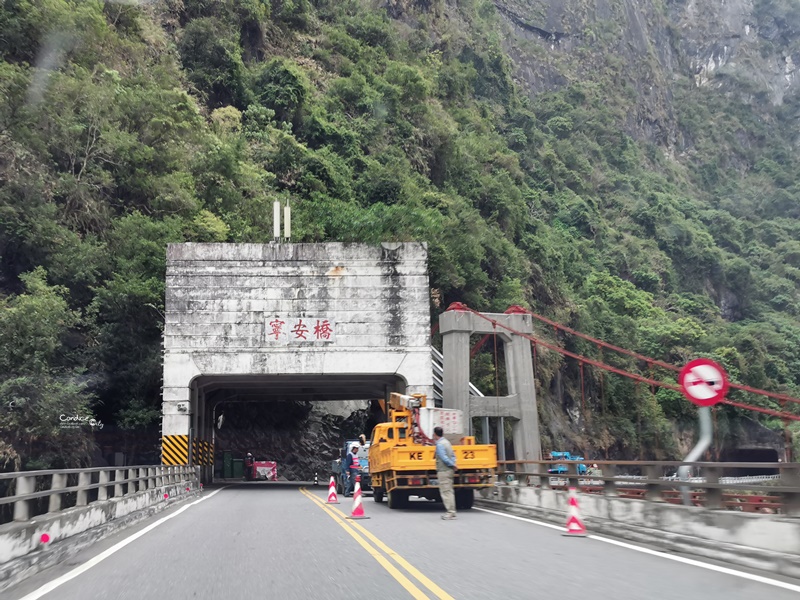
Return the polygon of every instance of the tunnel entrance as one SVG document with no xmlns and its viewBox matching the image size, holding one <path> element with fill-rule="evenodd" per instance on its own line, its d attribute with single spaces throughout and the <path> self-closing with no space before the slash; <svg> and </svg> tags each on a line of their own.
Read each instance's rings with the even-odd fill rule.
<svg viewBox="0 0 800 600">
<path fill-rule="evenodd" d="M 779 455 L 777 450 L 770 448 L 738 448 L 723 453 L 721 460 L 724 462 L 745 463 L 750 462 L 756 462 L 777 463 L 779 459 Z M 743 468 L 739 469 L 730 469 L 731 476 L 741 477 L 745 476 L 766 475 L 771 475 L 779 473 L 777 469 L 765 468 Z"/>
<path fill-rule="evenodd" d="M 198 399 L 197 431 L 206 430 L 203 438 L 212 440 L 213 452 L 209 473 L 216 480 L 240 477 L 241 461 L 249 451 L 257 462 L 267 461 L 277 463 L 277 475 L 280 480 L 296 481 L 327 480 L 330 475 L 331 461 L 336 459 L 345 440 L 357 438 L 362 433 L 369 437 L 373 427 L 385 418 L 377 401 L 393 391 L 405 392 L 405 383 L 399 376 L 393 375 L 345 376 L 347 375 L 218 377 L 202 376 L 195 380 Z"/>
</svg>

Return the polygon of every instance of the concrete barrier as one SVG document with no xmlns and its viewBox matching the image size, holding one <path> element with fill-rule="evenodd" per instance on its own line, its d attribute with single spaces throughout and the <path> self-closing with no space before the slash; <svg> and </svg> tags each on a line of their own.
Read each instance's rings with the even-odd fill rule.
<svg viewBox="0 0 800 600">
<path fill-rule="evenodd" d="M 581 515 L 590 532 L 651 545 L 666 551 L 685 553 L 796 578 L 800 576 L 800 519 L 776 515 L 745 513 L 684 506 L 666 503 L 588 494 L 579 494 Z M 476 499 L 476 505 L 562 525 L 567 521 L 567 492 L 530 487 L 499 486 L 492 490 L 484 490 Z"/>
<path fill-rule="evenodd" d="M 28 521 L 8 523 L 0 526 L 0 592 L 40 571 L 71 557 L 88 546 L 112 533 L 174 505 L 199 495 L 199 484 L 196 480 L 176 483 L 127 495 L 122 497 L 93 502 L 89 505 L 76 507 L 57 512 L 40 515 Z M 48 543 L 41 543 L 43 533 L 50 537 Z"/>
</svg>

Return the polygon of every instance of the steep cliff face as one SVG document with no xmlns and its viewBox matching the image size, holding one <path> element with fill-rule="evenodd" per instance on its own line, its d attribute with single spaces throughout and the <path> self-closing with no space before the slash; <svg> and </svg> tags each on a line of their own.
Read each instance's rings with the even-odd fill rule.
<svg viewBox="0 0 800 600">
<path fill-rule="evenodd" d="M 800 49 L 798 41 L 798 9 L 795 5 L 793 17 L 791 3 L 782 11 L 783 3 L 764 0 L 730 0 L 726 2 L 714 2 L 689 0 L 668 3 L 668 16 L 674 31 L 674 47 L 679 58 L 682 73 L 693 76 L 696 86 L 714 85 L 732 90 L 743 85 L 757 94 L 767 93 L 772 104 L 780 105 L 787 94 L 795 93 L 800 83 L 797 72 Z M 712 81 L 714 73 L 724 74 L 724 78 Z M 731 80 L 735 85 L 726 85 Z"/>
<path fill-rule="evenodd" d="M 635 110 L 629 111 L 624 119 L 629 132 L 668 145 L 674 142 L 671 138 L 674 120 L 669 79 L 674 63 L 669 24 L 664 14 L 649 0 L 643 2 L 604 0 L 592 2 L 579 0 L 563 2 L 544 0 L 498 0 L 495 4 L 504 21 L 508 34 L 505 38 L 505 48 L 515 64 L 519 83 L 532 93 L 557 89 L 575 81 L 592 81 L 607 88 L 608 92 L 634 100 Z"/>
<path fill-rule="evenodd" d="M 532 94 L 557 89 L 577 80 L 595 82 L 605 87 L 609 97 L 631 106 L 625 119 L 626 129 L 635 137 L 680 150 L 685 142 L 677 124 L 674 86 L 713 87 L 738 95 L 745 102 L 767 99 L 771 105 L 780 105 L 788 95 L 797 93 L 800 82 L 797 71 L 800 60 L 800 44 L 797 28 L 800 18 L 798 9 L 773 0 L 671 0 L 495 0 L 507 34 L 503 43 L 515 65 L 518 81 Z"/>
</svg>

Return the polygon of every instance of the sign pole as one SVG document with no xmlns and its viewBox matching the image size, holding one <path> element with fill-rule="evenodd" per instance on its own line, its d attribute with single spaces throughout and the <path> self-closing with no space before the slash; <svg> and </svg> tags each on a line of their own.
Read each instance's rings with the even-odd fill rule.
<svg viewBox="0 0 800 600">
<path fill-rule="evenodd" d="M 695 446 L 684 459 L 684 462 L 696 462 L 710 446 L 713 438 L 713 428 L 710 407 L 700 407 L 698 411 L 700 430 L 700 438 Z M 687 506 L 691 506 L 690 486 L 686 485 L 681 487 L 683 504 Z M 678 476 L 680 480 L 688 482 L 690 465 L 684 465 L 678 468 Z"/>
<path fill-rule="evenodd" d="M 686 398 L 700 407 L 698 412 L 700 428 L 700 437 L 696 445 L 685 458 L 683 462 L 696 462 L 710 446 L 713 441 L 713 427 L 711 411 L 710 407 L 720 402 L 724 399 L 729 387 L 727 375 L 723 367 L 715 362 L 705 358 L 700 358 L 689 362 L 679 373 L 678 380 L 682 391 Z M 681 486 L 683 505 L 691 506 L 690 486 L 688 485 L 690 465 L 681 465 L 678 470 L 678 478 L 688 484 Z"/>
</svg>

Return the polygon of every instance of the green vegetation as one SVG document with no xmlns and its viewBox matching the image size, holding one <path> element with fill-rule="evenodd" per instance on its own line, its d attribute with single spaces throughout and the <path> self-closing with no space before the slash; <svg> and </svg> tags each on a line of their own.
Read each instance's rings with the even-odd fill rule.
<svg viewBox="0 0 800 600">
<path fill-rule="evenodd" d="M 295 242 L 427 240 L 435 312 L 458 300 L 478 309 L 499 311 L 520 303 L 604 340 L 677 364 L 699 353 L 722 360 L 738 382 L 800 394 L 800 190 L 789 125 L 800 98 L 786 98 L 782 107 L 693 86 L 687 77 L 674 88 L 678 127 L 692 152 L 673 160 L 659 147 L 626 135 L 624 123 L 637 94 L 632 87 L 607 85 L 615 66 L 531 100 L 512 80 L 512 65 L 502 49 L 496 11 L 489 1 L 391 3 L 405 15 L 398 20 L 360 0 L 207 0 L 135 4 L 92 0 L 25 0 L 0 4 L 0 343 L 0 398 L 27 408 L 0 413 L 0 456 L 7 468 L 72 465 L 89 457 L 89 437 L 58 432 L 58 414 L 95 412 L 103 421 L 154 435 L 160 413 L 161 337 L 166 242 L 186 241 L 262 242 L 270 238 L 269 208 L 274 199 L 292 202 Z M 586 370 L 586 408 L 569 443 L 615 454 L 673 456 L 677 451 L 673 425 L 694 420 L 692 406 L 673 395 Z M 537 371 L 542 395 L 572 411 L 581 407 L 579 367 L 543 353 Z M 734 436 L 739 410 L 718 409 L 720 430 Z M 494 389 L 493 360 L 483 356 L 475 370 Z M 603 359 L 631 370 L 642 366 L 607 354 Z M 593 346 L 570 348 L 599 358 Z"/>
</svg>

